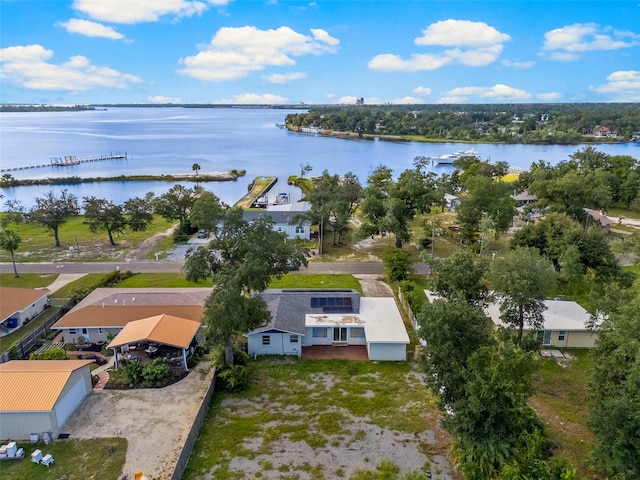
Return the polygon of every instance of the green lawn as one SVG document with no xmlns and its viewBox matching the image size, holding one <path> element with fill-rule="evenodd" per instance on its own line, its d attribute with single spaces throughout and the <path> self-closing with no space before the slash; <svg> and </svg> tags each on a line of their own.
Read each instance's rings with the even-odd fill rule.
<svg viewBox="0 0 640 480">
<path fill-rule="evenodd" d="M 100 438 L 88 440 L 61 440 L 45 445 L 41 443 L 33 445 L 28 443 L 19 443 L 17 447 L 22 447 L 25 452 L 25 458 L 21 460 L 6 460 L 0 461 L 0 478 L 7 480 L 11 479 L 46 480 L 56 479 L 83 480 L 118 480 L 126 459 L 127 441 L 123 438 Z M 31 462 L 31 453 L 38 448 L 45 454 L 51 454 L 55 462 L 49 467 Z"/>
<path fill-rule="evenodd" d="M 50 230 L 33 223 L 26 223 L 12 224 L 7 227 L 15 231 L 22 240 L 16 254 L 16 262 L 27 261 L 31 262 L 50 261 L 69 251 L 69 247 L 73 247 L 75 253 L 79 249 L 81 253 L 100 249 L 103 254 L 96 254 L 91 258 L 82 258 L 82 260 L 96 261 L 113 259 L 113 253 L 137 246 L 146 239 L 158 233 L 168 230 L 172 224 L 157 216 L 147 230 L 142 232 L 132 232 L 128 230 L 123 234 L 114 238 L 118 246 L 114 247 L 109 246 L 108 236 L 105 232 L 93 233 L 89 231 L 88 225 L 84 223 L 84 216 L 74 216 L 59 228 L 59 238 L 63 248 L 56 248 L 53 236 Z M 3 249 L 0 253 L 0 261 L 5 262 L 10 261 L 10 255 Z M 73 261 L 81 257 L 77 255 L 64 259 L 68 261 Z"/>
<path fill-rule="evenodd" d="M 362 294 L 362 288 L 358 280 L 352 274 L 303 274 L 294 273 L 285 275 L 279 279 L 273 279 L 268 288 L 348 288 L 356 290 Z"/>
<path fill-rule="evenodd" d="M 595 440 L 587 425 L 589 414 L 588 386 L 590 379 L 590 371 L 592 364 L 591 351 L 579 349 L 566 350 L 576 358 L 565 369 L 552 359 L 542 359 L 542 367 L 539 378 L 535 385 L 536 394 L 529 400 L 531 404 L 545 423 L 546 431 L 550 439 L 558 445 L 553 455 L 567 460 L 576 467 L 581 475 L 586 476 L 590 473 L 588 467 L 588 459 L 595 445 Z"/>
<path fill-rule="evenodd" d="M 57 291 L 51 294 L 49 298 L 56 299 L 66 299 L 71 297 L 73 290 L 89 289 L 91 290 L 95 289 L 106 276 L 111 275 L 108 273 L 90 273 L 66 285 Z"/>
<path fill-rule="evenodd" d="M 302 442 L 300 449 L 310 448 L 316 452 L 345 451 L 360 444 L 365 438 L 364 424 L 384 429 L 381 434 L 394 438 L 395 432 L 407 434 L 429 460 L 433 454 L 446 454 L 447 444 L 439 438 L 436 443 L 427 443 L 422 436 L 427 429 L 437 429 L 438 417 L 436 401 L 420 377 L 404 362 L 355 362 L 340 360 L 313 361 L 265 357 L 251 363 L 252 379 L 250 389 L 240 394 L 215 393 L 183 479 L 204 478 L 209 475 L 221 480 L 265 477 L 264 473 L 255 474 L 232 467 L 232 459 L 242 460 L 239 464 L 251 463 L 261 471 L 272 470 L 275 477 L 266 474 L 270 478 L 302 478 L 295 472 L 307 472 L 315 479 L 334 478 L 344 475 L 344 466 L 337 463 L 309 463 L 291 454 L 287 463 L 278 455 L 283 442 Z M 353 466 L 373 470 L 384 458 L 359 455 Z M 399 438 L 397 449 L 408 447 Z M 428 459 L 424 467 L 434 468 Z"/>
<path fill-rule="evenodd" d="M 173 288 L 196 287 L 204 288 L 205 287 L 212 287 L 212 282 L 211 278 L 197 282 L 187 281 L 183 273 L 138 273 L 117 284 L 116 288 Z"/>
<path fill-rule="evenodd" d="M 20 274 L 19 278 L 15 278 L 13 274 L 3 273 L 5 274 L 0 274 L 0 286 L 5 287 L 27 288 L 31 289 L 36 288 L 45 287 L 54 282 L 58 275 L 56 274 L 42 274 L 30 273 Z"/>
</svg>

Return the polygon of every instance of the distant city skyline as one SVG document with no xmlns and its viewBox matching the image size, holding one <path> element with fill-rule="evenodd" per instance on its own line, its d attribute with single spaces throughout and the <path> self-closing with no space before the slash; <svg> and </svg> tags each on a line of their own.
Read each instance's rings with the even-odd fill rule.
<svg viewBox="0 0 640 480">
<path fill-rule="evenodd" d="M 640 102 L 640 1 L 386 1 L 330 0 L 324 1 L 250 0 L 0 0 L 0 103 L 51 104 L 116 103 L 313 104 L 355 104 L 360 97 L 369 104 Z"/>
</svg>

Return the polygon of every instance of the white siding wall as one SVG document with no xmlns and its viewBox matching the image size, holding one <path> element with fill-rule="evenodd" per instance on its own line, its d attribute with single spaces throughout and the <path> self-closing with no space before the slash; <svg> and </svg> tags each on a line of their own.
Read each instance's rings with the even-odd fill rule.
<svg viewBox="0 0 640 480">
<path fill-rule="evenodd" d="M 71 344 L 79 343 L 78 341 L 79 337 L 85 337 L 89 343 L 95 343 L 100 341 L 109 342 L 109 336 L 114 337 L 123 329 L 121 328 L 87 328 L 87 334 L 83 334 L 83 329 L 79 327 L 75 329 L 72 329 L 65 328 L 61 330 L 64 336 L 64 342 Z M 75 330 L 75 333 L 70 333 L 74 330 Z"/>
<path fill-rule="evenodd" d="M 17 317 L 20 326 L 24 324 L 25 321 L 31 320 L 41 313 L 46 307 L 48 303 L 48 295 L 38 300 L 28 307 L 12 316 Z"/>
<path fill-rule="evenodd" d="M 253 334 L 248 336 L 248 353 L 251 355 L 292 355 L 301 356 L 302 339 L 300 335 L 295 335 L 299 342 L 291 342 L 291 333 L 275 332 L 261 333 Z M 263 345 L 263 337 L 269 337 L 269 345 Z"/>
<path fill-rule="evenodd" d="M 367 348 L 369 360 L 388 361 L 406 361 L 406 344 L 386 343 L 367 343 Z"/>
<path fill-rule="evenodd" d="M 315 327 L 318 328 L 325 328 L 327 336 L 325 337 L 313 337 L 313 327 L 305 327 L 305 335 L 303 338 L 303 346 L 322 345 L 331 345 L 333 342 L 333 332 L 331 327 Z"/>
<path fill-rule="evenodd" d="M 56 438 L 59 432 L 53 412 L 22 412 L 8 413 L 4 412 L 0 413 L 0 440 L 28 440 L 31 433 L 37 433 L 41 439 L 44 432 L 51 432 L 52 438 Z"/>
<path fill-rule="evenodd" d="M 278 223 L 274 225 L 273 229 L 277 231 L 285 233 L 289 239 L 293 239 L 298 238 L 308 240 L 310 239 L 310 225 L 304 224 L 302 226 L 304 229 L 304 233 L 296 233 L 297 225 L 291 225 L 282 223 Z"/>
</svg>

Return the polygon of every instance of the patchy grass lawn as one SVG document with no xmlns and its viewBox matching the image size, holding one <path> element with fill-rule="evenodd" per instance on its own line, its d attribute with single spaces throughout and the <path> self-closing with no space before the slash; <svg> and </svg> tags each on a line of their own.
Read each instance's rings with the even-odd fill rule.
<svg viewBox="0 0 640 480">
<path fill-rule="evenodd" d="M 71 298 L 71 293 L 75 290 L 89 289 L 92 290 L 96 288 L 104 278 L 111 274 L 109 273 L 90 273 L 64 286 L 60 289 L 50 295 L 50 298 L 55 299 L 66 299 Z"/>
<path fill-rule="evenodd" d="M 561 367 L 554 359 L 542 359 L 542 367 L 540 377 L 535 385 L 535 395 L 531 397 L 530 403 L 544 422 L 547 434 L 558 446 L 554 453 L 555 456 L 566 459 L 577 468 L 580 475 L 587 477 L 591 473 L 588 468 L 588 459 L 595 445 L 595 438 L 586 425 L 589 418 L 589 402 L 588 387 L 592 362 L 591 352 L 587 350 L 572 350 L 567 351 L 576 358 L 565 368 Z"/>
<path fill-rule="evenodd" d="M 117 246 L 110 246 L 106 232 L 91 233 L 87 224 L 84 223 L 84 216 L 74 216 L 59 228 L 59 236 L 62 247 L 56 248 L 53 236 L 50 230 L 33 223 L 23 223 L 13 224 L 7 227 L 15 231 L 22 240 L 19 248 L 15 253 L 17 262 L 70 261 L 106 261 L 120 259 L 127 253 L 139 246 L 143 241 L 157 234 L 168 230 L 172 224 L 157 216 L 147 230 L 142 232 L 135 232 L 127 231 L 123 234 L 114 238 Z M 10 255 L 3 249 L 0 253 L 0 262 L 10 262 Z"/>
<path fill-rule="evenodd" d="M 127 446 L 127 441 L 123 438 L 101 438 L 88 441 L 72 440 L 59 440 L 46 445 L 41 443 L 33 445 L 28 443 L 19 443 L 17 447 L 22 447 L 25 452 L 25 458 L 21 460 L 4 460 L 0 462 L 0 478 L 7 479 L 49 480 L 54 479 L 113 480 L 118 480 L 125 461 Z M 38 448 L 45 454 L 51 454 L 55 462 L 49 467 L 31 462 L 31 453 Z"/>
<path fill-rule="evenodd" d="M 186 280 L 184 274 L 180 273 L 138 273 L 117 284 L 116 288 L 180 288 L 191 287 L 198 288 L 213 287 L 212 279 L 210 278 L 196 282 Z"/>
<path fill-rule="evenodd" d="M 30 273 L 20 274 L 19 265 L 18 266 L 18 272 L 20 277 L 16 279 L 12 273 L 6 273 L 0 274 L 0 286 L 5 287 L 27 288 L 31 289 L 45 287 L 54 282 L 58 275 L 56 274 L 44 274 Z"/>
<path fill-rule="evenodd" d="M 359 281 L 352 274 L 303 274 L 294 273 L 285 275 L 279 279 L 273 279 L 268 288 L 348 288 L 356 290 L 362 294 L 363 291 Z"/>
<path fill-rule="evenodd" d="M 445 458 L 448 450 L 448 443 L 438 428 L 439 414 L 435 400 L 418 372 L 405 362 L 353 362 L 341 360 L 312 361 L 276 357 L 260 358 L 251 364 L 252 374 L 251 388 L 240 394 L 219 393 L 215 395 L 183 479 L 212 478 L 218 480 L 256 478 L 306 479 L 365 478 L 397 478 L 412 471 L 416 480 L 426 477 L 420 471 L 432 471 L 434 478 L 457 478 L 451 471 Z M 387 469 L 390 463 L 398 473 L 382 477 L 369 476 L 381 466 Z"/>
</svg>

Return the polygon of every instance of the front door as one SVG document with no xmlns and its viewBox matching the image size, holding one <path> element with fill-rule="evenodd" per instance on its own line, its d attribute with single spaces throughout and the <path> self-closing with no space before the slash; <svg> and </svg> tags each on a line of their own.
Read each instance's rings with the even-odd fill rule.
<svg viewBox="0 0 640 480">
<path fill-rule="evenodd" d="M 549 331 L 545 330 L 543 336 L 543 342 L 542 342 L 544 346 L 547 346 L 551 344 L 551 331 Z"/>
<path fill-rule="evenodd" d="M 333 341 L 336 342 L 346 342 L 347 340 L 347 328 L 345 327 L 334 327 L 333 332 Z"/>
</svg>

